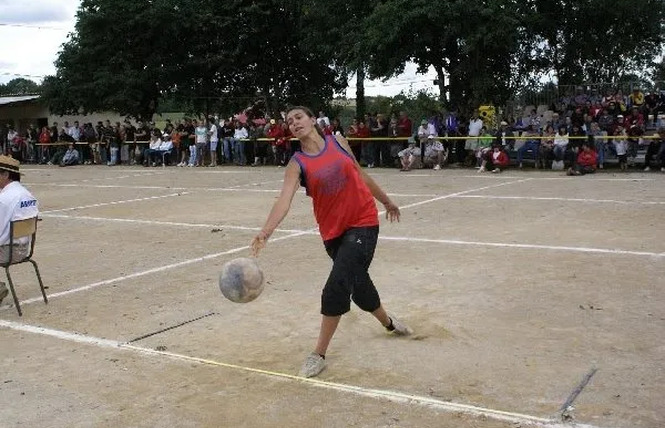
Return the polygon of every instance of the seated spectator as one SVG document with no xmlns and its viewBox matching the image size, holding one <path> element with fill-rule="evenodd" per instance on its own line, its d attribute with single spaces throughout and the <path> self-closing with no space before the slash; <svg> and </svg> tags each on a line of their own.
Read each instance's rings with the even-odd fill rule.
<svg viewBox="0 0 665 428">
<path fill-rule="evenodd" d="M 661 127 L 655 136 L 656 138 L 649 140 L 647 151 L 645 157 L 645 166 L 644 171 L 647 172 L 651 170 L 652 161 L 654 156 L 656 156 L 657 160 L 660 161 L 661 169 L 662 172 L 665 172 L 665 162 L 664 164 L 662 156 L 665 151 L 663 142 L 665 139 L 665 127 Z"/>
<path fill-rule="evenodd" d="M 582 143 L 574 166 L 569 168 L 566 175 L 583 175 L 595 172 L 596 169 L 597 157 L 596 153 L 591 145 L 588 141 Z"/>
<path fill-rule="evenodd" d="M 523 166 L 523 158 L 525 153 L 530 150 L 532 151 L 534 160 L 537 160 L 539 156 L 539 149 L 540 143 L 539 134 L 534 125 L 530 124 L 527 128 L 523 135 L 526 139 L 524 143 L 517 151 L 517 158 L 520 170 Z M 535 162 L 535 163 L 537 167 L 537 162 Z"/>
<path fill-rule="evenodd" d="M 152 135 L 149 147 L 144 150 L 143 155 L 143 167 L 147 167 L 151 165 L 152 157 L 154 154 L 159 152 L 159 148 L 161 147 L 162 141 L 159 137 Z M 193 150 L 196 150 L 195 145 Z"/>
<path fill-rule="evenodd" d="M 499 144 L 504 150 L 513 150 L 514 146 L 514 133 L 510 130 L 508 122 L 503 121 L 500 123 L 500 127 L 495 137 L 495 143 Z"/>
<path fill-rule="evenodd" d="M 566 127 L 562 125 L 559 129 L 554 138 L 553 144 L 553 148 L 554 160 L 552 164 L 552 170 L 563 170 L 564 166 L 564 159 L 566 150 L 569 143 L 569 136 Z"/>
<path fill-rule="evenodd" d="M 483 157 L 486 153 L 492 150 L 493 137 L 488 133 L 487 129 L 484 125 L 481 131 L 481 135 L 478 141 L 478 147 L 476 151 L 475 150 L 476 164 L 477 168 L 481 167 Z"/>
<path fill-rule="evenodd" d="M 64 154 L 59 164 L 61 167 L 78 165 L 80 163 L 80 159 L 79 152 L 75 148 L 73 143 L 69 143 L 67 151 Z"/>
<path fill-rule="evenodd" d="M 157 150 L 151 154 L 152 158 L 152 166 L 160 165 L 164 162 L 171 163 L 171 156 L 174 146 L 170 134 L 164 134 L 163 140 Z"/>
<path fill-rule="evenodd" d="M 425 165 L 432 165 L 434 170 L 440 170 L 447 158 L 447 152 L 444 147 L 441 141 L 434 139 L 437 138 L 433 135 L 429 135 L 424 148 L 424 160 Z"/>
<path fill-rule="evenodd" d="M 17 220 L 21 220 L 38 216 L 38 203 L 34 196 L 20 183 L 20 161 L 0 154 L 0 259 L 3 263 L 9 260 L 10 252 L 13 260 L 21 260 L 29 255 L 30 247 L 30 238 L 20 238 L 10 249 L 10 222 Z M 0 303 L 9 294 L 4 282 L 0 282 Z"/>
<path fill-rule="evenodd" d="M 421 151 L 419 147 L 418 147 L 414 138 L 410 137 L 408 141 L 408 147 L 399 152 L 398 156 L 401 162 L 402 167 L 401 171 L 410 171 L 411 169 L 420 165 L 420 161 Z"/>
<path fill-rule="evenodd" d="M 536 159 L 536 168 L 541 167 L 544 169 L 548 168 L 549 162 L 552 158 L 553 154 L 554 142 L 555 134 L 554 129 L 551 125 L 547 125 L 543 133 L 543 137 L 541 141 L 538 153 L 538 157 Z"/>
<path fill-rule="evenodd" d="M 480 168 L 478 172 L 481 173 L 489 170 L 493 173 L 500 173 L 504 169 L 508 167 L 510 160 L 507 154 L 499 144 L 494 143 L 491 152 L 487 152 L 483 160 Z"/>
</svg>

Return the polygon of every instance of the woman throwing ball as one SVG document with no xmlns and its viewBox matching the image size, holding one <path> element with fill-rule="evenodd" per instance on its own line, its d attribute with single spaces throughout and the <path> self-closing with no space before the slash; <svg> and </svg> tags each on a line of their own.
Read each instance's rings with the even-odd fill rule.
<svg viewBox="0 0 665 428">
<path fill-rule="evenodd" d="M 369 312 L 388 330 L 397 335 L 410 335 L 412 330 L 387 314 L 380 301 L 378 293 L 368 273 L 377 242 L 379 229 L 378 213 L 374 197 L 385 206 L 386 216 L 391 222 L 400 219 L 400 210 L 362 169 L 354 157 L 347 141 L 342 136 L 323 135 L 316 125 L 316 118 L 307 107 L 292 107 L 287 114 L 287 123 L 292 134 L 301 141 L 301 150 L 293 155 L 285 171 L 285 177 L 280 196 L 274 205 L 263 228 L 252 241 L 252 251 L 256 256 L 289 211 L 292 199 L 301 183 L 313 201 L 314 212 L 326 251 L 333 261 L 333 267 L 321 294 L 321 310 L 322 318 L 319 336 L 315 350 L 306 359 L 300 372 L 303 377 L 317 376 L 325 367 L 325 354 L 342 315 L 349 311 L 351 300 L 363 310 Z"/>
</svg>

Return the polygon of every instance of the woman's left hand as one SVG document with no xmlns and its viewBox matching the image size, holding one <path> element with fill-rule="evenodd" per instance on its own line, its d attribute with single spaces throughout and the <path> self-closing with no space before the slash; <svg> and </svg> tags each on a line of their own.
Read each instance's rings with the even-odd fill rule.
<svg viewBox="0 0 665 428">
<path fill-rule="evenodd" d="M 398 206 L 396 205 L 391 201 L 385 203 L 384 206 L 386 210 L 386 219 L 390 220 L 390 222 L 396 221 L 399 222 L 400 220 L 400 211 Z"/>
</svg>

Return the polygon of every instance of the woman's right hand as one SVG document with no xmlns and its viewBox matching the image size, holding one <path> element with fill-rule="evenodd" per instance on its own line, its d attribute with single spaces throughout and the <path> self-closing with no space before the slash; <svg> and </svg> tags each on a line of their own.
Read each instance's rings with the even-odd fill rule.
<svg viewBox="0 0 665 428">
<path fill-rule="evenodd" d="M 269 235 L 263 231 L 260 231 L 254 238 L 252 241 L 251 246 L 252 255 L 255 257 L 258 257 L 259 252 L 265 247 L 268 239 Z"/>
</svg>

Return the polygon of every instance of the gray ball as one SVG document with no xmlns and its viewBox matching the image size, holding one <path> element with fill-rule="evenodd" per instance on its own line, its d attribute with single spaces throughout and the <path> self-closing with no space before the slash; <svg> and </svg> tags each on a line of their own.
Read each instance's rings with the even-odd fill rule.
<svg viewBox="0 0 665 428">
<path fill-rule="evenodd" d="M 225 263 L 222 269 L 219 280 L 219 286 L 222 293 L 227 299 L 237 303 L 247 303 L 257 298 L 264 289 L 263 274 L 255 259 L 251 258 L 238 258 Z"/>
</svg>

